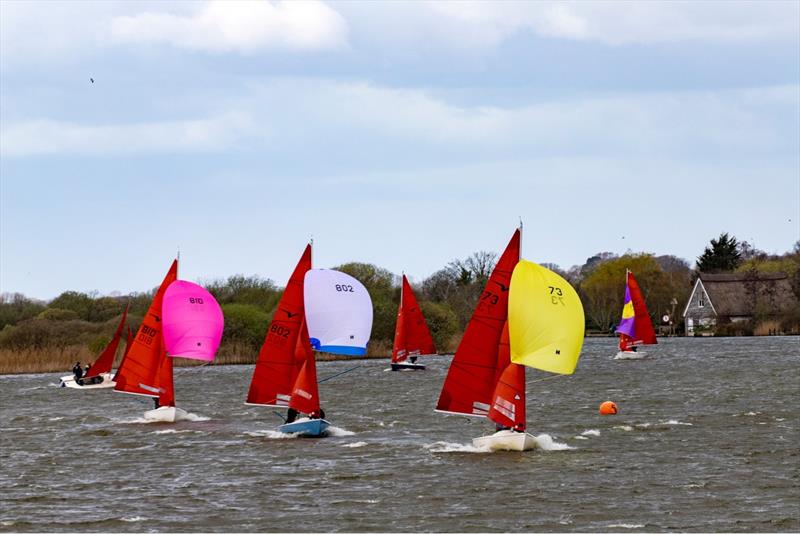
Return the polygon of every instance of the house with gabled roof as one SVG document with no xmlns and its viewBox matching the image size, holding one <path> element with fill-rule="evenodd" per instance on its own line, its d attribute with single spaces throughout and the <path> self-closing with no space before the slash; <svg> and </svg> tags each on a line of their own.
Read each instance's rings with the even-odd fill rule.
<svg viewBox="0 0 800 534">
<path fill-rule="evenodd" d="M 757 317 L 779 316 L 798 305 L 798 300 L 792 288 L 791 280 L 785 273 L 767 273 L 745 272 L 741 273 L 707 274 L 701 273 L 696 281 L 689 299 L 683 313 L 687 335 L 714 335 L 717 326 L 723 324 L 750 321 Z"/>
</svg>

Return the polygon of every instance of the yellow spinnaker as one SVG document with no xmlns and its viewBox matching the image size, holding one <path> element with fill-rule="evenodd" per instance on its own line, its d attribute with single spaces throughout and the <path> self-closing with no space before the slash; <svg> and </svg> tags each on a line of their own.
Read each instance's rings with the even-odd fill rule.
<svg viewBox="0 0 800 534">
<path fill-rule="evenodd" d="M 554 373 L 572 374 L 579 358 L 584 336 L 585 323 L 583 306 L 574 288 L 559 275 L 537 264 L 521 259 L 512 273 L 508 306 L 508 317 L 511 353 L 511 360 L 515 363 Z"/>
</svg>

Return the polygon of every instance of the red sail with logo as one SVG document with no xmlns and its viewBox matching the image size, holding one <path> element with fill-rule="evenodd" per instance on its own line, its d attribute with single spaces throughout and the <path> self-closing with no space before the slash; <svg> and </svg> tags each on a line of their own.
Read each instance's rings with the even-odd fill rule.
<svg viewBox="0 0 800 534">
<path fill-rule="evenodd" d="M 157 377 L 164 352 L 161 331 L 161 306 L 166 288 L 177 279 L 178 262 L 175 260 L 161 284 L 138 330 L 130 349 L 122 362 L 115 378 L 116 383 L 115 390 L 127 393 L 148 396 L 159 396 L 159 389 Z"/>
<path fill-rule="evenodd" d="M 124 312 L 112 339 L 94 363 L 90 367 L 85 378 L 91 378 L 111 371 L 119 344 L 126 319 L 128 311 L 128 305 L 126 305 Z"/>
<path fill-rule="evenodd" d="M 520 256 L 520 230 L 516 230 L 490 276 L 453 359 L 436 407 L 437 411 L 484 417 L 488 415 L 495 386 L 495 376 L 501 335 L 508 316 L 508 299 L 511 276 Z"/>
<path fill-rule="evenodd" d="M 288 282 L 274 315 L 263 344 L 261 348 L 249 389 L 246 403 L 260 405 L 285 407 L 289 405 L 297 376 L 306 359 L 297 357 L 297 347 L 304 321 L 304 274 L 311 269 L 311 245 L 308 244 Z"/>
<path fill-rule="evenodd" d="M 300 370 L 296 378 L 289 403 L 289 407 L 306 414 L 319 411 L 320 404 L 315 359 L 310 340 L 306 324 L 303 322 L 298 340 L 296 354 L 301 357 L 297 360 L 303 362 Z"/>
<path fill-rule="evenodd" d="M 410 356 L 418 356 L 424 354 L 436 354 L 436 349 L 426 322 L 413 291 L 405 275 L 403 275 L 402 280 L 400 305 L 398 309 L 397 322 L 392 357 L 392 363 L 398 363 L 404 361 Z"/>
<path fill-rule="evenodd" d="M 524 366 L 512 363 L 510 359 L 510 344 L 508 328 L 508 323 L 506 322 L 501 338 L 498 354 L 496 374 L 496 385 L 492 397 L 491 407 L 487 417 L 494 422 L 505 427 L 514 428 L 519 431 L 525 431 L 525 371 Z"/>
</svg>

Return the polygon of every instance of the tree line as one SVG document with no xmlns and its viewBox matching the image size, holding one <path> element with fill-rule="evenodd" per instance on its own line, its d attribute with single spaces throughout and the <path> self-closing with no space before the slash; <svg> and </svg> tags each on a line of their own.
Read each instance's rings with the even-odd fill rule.
<svg viewBox="0 0 800 534">
<path fill-rule="evenodd" d="M 633 271 L 643 291 L 654 324 L 664 332 L 681 332 L 683 327 L 681 315 L 699 272 L 784 272 L 790 276 L 795 292 L 800 300 L 800 241 L 785 255 L 769 255 L 727 234 L 722 234 L 707 246 L 692 269 L 686 260 L 670 255 L 657 256 L 649 253 L 627 253 L 621 256 L 606 252 L 595 254 L 583 264 L 564 271 L 556 265 L 544 265 L 567 279 L 578 291 L 584 306 L 588 333 L 593 334 L 611 334 L 620 317 L 623 301 L 626 269 Z M 48 303 L 35 301 L 17 293 L 0 295 L 0 349 L 17 350 L 83 346 L 97 354 L 109 340 L 125 306 L 129 304 L 129 324 L 136 331 L 155 294 L 154 290 L 121 297 L 101 296 L 68 290 Z M 456 259 L 413 287 L 440 353 L 454 351 L 498 257 L 494 252 L 479 251 L 463 259 Z M 272 281 L 256 275 L 246 276 L 237 274 L 226 279 L 209 281 L 203 284 L 220 303 L 225 317 L 225 328 L 220 353 L 256 358 L 283 290 Z M 354 262 L 333 267 L 358 279 L 368 290 L 373 301 L 374 319 L 369 352 L 374 355 L 390 354 L 400 296 L 400 276 L 373 264 Z M 791 324 L 790 330 L 800 324 L 800 309 L 781 319 Z"/>
</svg>

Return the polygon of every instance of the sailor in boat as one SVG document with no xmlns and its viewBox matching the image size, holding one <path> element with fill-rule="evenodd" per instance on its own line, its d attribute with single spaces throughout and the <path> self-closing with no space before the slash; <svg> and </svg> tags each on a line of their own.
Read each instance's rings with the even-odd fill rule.
<svg viewBox="0 0 800 534">
<path fill-rule="evenodd" d="M 285 424 L 287 424 L 291 423 L 295 421 L 298 415 L 298 411 L 292 408 L 288 408 Z"/>
<path fill-rule="evenodd" d="M 319 410 L 312 411 L 309 415 L 309 419 L 325 419 L 325 413 L 321 406 Z"/>
<path fill-rule="evenodd" d="M 75 381 L 78 382 L 81 378 L 83 375 L 82 367 L 79 361 L 73 366 L 72 371 L 75 377 Z"/>
<path fill-rule="evenodd" d="M 410 356 L 409 359 L 410 363 L 412 364 L 416 363 L 418 357 L 416 356 Z"/>
</svg>

